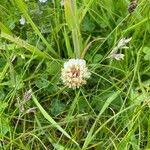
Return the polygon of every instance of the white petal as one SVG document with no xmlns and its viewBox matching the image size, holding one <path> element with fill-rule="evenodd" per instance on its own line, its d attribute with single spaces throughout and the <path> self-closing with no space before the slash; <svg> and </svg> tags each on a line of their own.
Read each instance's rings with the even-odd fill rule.
<svg viewBox="0 0 150 150">
<path fill-rule="evenodd" d="M 123 47 L 128 43 L 131 41 L 132 37 L 127 39 L 123 38 L 119 41 L 117 46 L 118 48 L 119 49 Z"/>
<path fill-rule="evenodd" d="M 124 57 L 124 54 L 115 54 L 114 57 L 116 60 L 121 60 L 122 59 L 123 61 Z"/>
<path fill-rule="evenodd" d="M 39 2 L 43 3 L 47 2 L 47 0 L 39 0 Z"/>
<path fill-rule="evenodd" d="M 20 20 L 19 20 L 21 25 L 23 25 L 27 22 L 26 21 L 24 17 L 22 15 Z"/>
</svg>

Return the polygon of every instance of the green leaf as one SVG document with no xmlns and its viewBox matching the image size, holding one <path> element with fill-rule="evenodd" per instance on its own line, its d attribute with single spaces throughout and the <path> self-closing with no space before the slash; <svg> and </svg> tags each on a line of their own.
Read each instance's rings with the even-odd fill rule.
<svg viewBox="0 0 150 150">
<path fill-rule="evenodd" d="M 0 101 L 0 113 L 9 105 L 1 100 Z"/>
<path fill-rule="evenodd" d="M 91 22 L 91 20 L 87 17 L 85 17 L 83 21 L 82 28 L 83 31 L 86 32 L 92 32 L 95 28 L 95 24 Z"/>
<path fill-rule="evenodd" d="M 0 89 L 0 100 L 4 99 L 5 95 L 5 93 L 3 89 Z M 0 107 L 1 107 L 1 106 L 0 105 Z"/>
<path fill-rule="evenodd" d="M 96 54 L 93 59 L 93 63 L 97 63 L 104 57 L 100 54 Z"/>
<path fill-rule="evenodd" d="M 51 61 L 53 62 L 48 62 L 47 65 L 47 72 L 51 75 L 55 75 L 59 73 L 61 69 L 61 64 L 55 61 Z"/>
<path fill-rule="evenodd" d="M 1 22 L 0 23 L 0 29 L 3 33 L 4 32 L 8 34 L 12 34 L 11 30 L 7 27 Z"/>
<path fill-rule="evenodd" d="M 56 116 L 63 112 L 65 108 L 65 106 L 61 101 L 57 99 L 53 99 L 51 106 L 51 111 L 52 115 Z"/>
<path fill-rule="evenodd" d="M 50 82 L 47 80 L 46 76 L 44 77 L 44 76 L 39 79 L 35 81 L 36 86 L 40 89 L 41 88 L 43 88 L 48 87 Z"/>
<path fill-rule="evenodd" d="M 6 134 L 9 130 L 9 125 L 8 118 L 4 117 L 5 116 L 0 116 L 0 137 L 6 135 Z"/>
<path fill-rule="evenodd" d="M 44 109 L 40 104 L 37 99 L 34 95 L 32 95 L 33 99 L 34 102 L 44 117 L 46 119 L 57 129 L 61 132 L 63 133 L 61 134 L 63 134 L 72 141 L 78 146 L 80 145 L 74 140 L 73 140 L 69 134 L 55 121 Z"/>
<path fill-rule="evenodd" d="M 87 107 L 88 108 L 89 107 L 85 99 L 81 98 L 80 98 L 78 103 L 79 107 L 78 105 L 79 109 L 78 107 L 80 113 L 83 113 L 88 111 Z"/>
<path fill-rule="evenodd" d="M 145 52 L 144 60 L 146 60 L 150 61 L 150 47 L 144 47 L 143 50 L 144 54 Z"/>
<path fill-rule="evenodd" d="M 10 79 L 9 84 L 10 82 L 9 87 L 14 88 L 15 86 L 16 90 L 17 90 L 21 89 L 24 85 L 23 81 L 21 76 L 17 74 L 17 76 L 15 73 L 15 76 L 12 72 L 11 77 L 11 81 Z"/>
</svg>

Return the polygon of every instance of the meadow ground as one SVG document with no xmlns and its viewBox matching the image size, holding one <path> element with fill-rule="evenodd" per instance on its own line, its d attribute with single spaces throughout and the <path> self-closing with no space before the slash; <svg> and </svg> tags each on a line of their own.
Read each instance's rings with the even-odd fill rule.
<svg viewBox="0 0 150 150">
<path fill-rule="evenodd" d="M 0 150 L 104 150 L 150 150 L 150 0 L 144 0 L 133 1 L 125 0 L 21 0 L 0 0 L 0 27 L 1 31 L 0 38 Z"/>
</svg>

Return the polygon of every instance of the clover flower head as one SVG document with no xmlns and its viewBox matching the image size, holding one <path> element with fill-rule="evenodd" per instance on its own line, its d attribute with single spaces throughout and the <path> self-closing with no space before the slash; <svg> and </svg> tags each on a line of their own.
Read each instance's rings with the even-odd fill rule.
<svg viewBox="0 0 150 150">
<path fill-rule="evenodd" d="M 69 59 L 69 61 L 64 63 L 64 67 L 62 69 L 61 74 L 61 78 L 64 84 L 65 85 L 70 88 L 76 89 L 77 88 L 78 88 L 84 84 L 86 84 L 86 80 L 91 77 L 90 76 L 91 74 L 86 66 L 86 61 L 82 59 Z"/>
</svg>

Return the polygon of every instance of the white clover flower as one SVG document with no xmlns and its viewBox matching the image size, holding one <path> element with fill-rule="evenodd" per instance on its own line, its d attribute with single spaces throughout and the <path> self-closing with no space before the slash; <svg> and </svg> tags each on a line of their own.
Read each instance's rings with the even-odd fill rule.
<svg viewBox="0 0 150 150">
<path fill-rule="evenodd" d="M 64 68 L 62 68 L 61 74 L 61 78 L 64 84 L 65 85 L 70 88 L 76 89 L 74 88 L 79 88 L 81 85 L 86 84 L 86 79 L 90 78 L 91 73 L 89 72 L 87 67 L 86 66 L 86 61 L 82 59 L 70 59 L 69 61 L 64 63 Z"/>
<path fill-rule="evenodd" d="M 26 22 L 25 18 L 22 16 L 21 17 L 19 21 L 21 25 L 24 25 Z"/>
<path fill-rule="evenodd" d="M 39 2 L 43 3 L 47 2 L 47 0 L 39 0 Z"/>
</svg>

